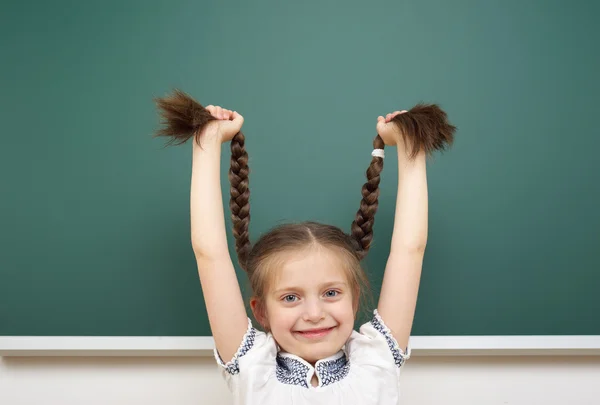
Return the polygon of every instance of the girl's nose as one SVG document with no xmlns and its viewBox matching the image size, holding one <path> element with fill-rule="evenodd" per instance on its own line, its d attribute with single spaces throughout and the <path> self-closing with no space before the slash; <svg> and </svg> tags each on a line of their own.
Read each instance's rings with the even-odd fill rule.
<svg viewBox="0 0 600 405">
<path fill-rule="evenodd" d="M 303 320 L 310 322 L 318 322 L 324 318 L 324 311 L 320 300 L 307 300 L 304 313 Z"/>
</svg>

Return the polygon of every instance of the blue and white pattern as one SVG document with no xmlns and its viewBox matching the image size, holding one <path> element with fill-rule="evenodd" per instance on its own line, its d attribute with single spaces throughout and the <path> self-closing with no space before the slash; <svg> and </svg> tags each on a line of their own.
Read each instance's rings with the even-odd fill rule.
<svg viewBox="0 0 600 405">
<path fill-rule="evenodd" d="M 252 327 L 251 321 L 248 319 L 248 327 L 247 331 L 244 336 L 241 344 L 237 351 L 232 360 L 225 364 L 215 348 L 215 357 L 218 363 L 225 368 L 225 369 L 230 375 L 234 375 L 239 373 L 239 358 L 245 355 L 253 346 L 255 341 L 256 333 L 256 329 Z"/>
<path fill-rule="evenodd" d="M 316 372 L 319 377 L 321 386 L 326 386 L 341 380 L 348 375 L 350 364 L 345 355 L 335 360 L 330 360 L 318 362 L 316 366 Z"/>
<path fill-rule="evenodd" d="M 277 366 L 276 369 L 276 375 L 278 380 L 283 383 L 286 384 L 296 385 L 308 388 L 307 378 L 310 368 L 298 360 L 288 357 L 283 357 L 278 355 L 276 359 Z"/>
<path fill-rule="evenodd" d="M 399 345 L 389 329 L 384 323 L 376 310 L 375 309 L 373 320 L 372 318 L 371 323 L 375 329 L 381 333 L 385 338 L 387 342 L 389 348 L 394 358 L 395 363 L 397 367 L 401 367 L 404 363 L 409 357 L 408 355 L 403 353 L 399 346 Z"/>
<path fill-rule="evenodd" d="M 283 383 L 309 388 L 309 381 L 312 377 L 312 366 L 296 357 L 296 356 L 288 354 L 284 355 L 277 355 L 276 362 L 276 375 L 278 380 Z M 341 380 L 348 375 L 350 364 L 344 352 L 337 353 L 338 358 L 329 360 L 325 359 L 317 361 L 314 370 L 318 378 L 321 387 L 329 385 Z"/>
</svg>

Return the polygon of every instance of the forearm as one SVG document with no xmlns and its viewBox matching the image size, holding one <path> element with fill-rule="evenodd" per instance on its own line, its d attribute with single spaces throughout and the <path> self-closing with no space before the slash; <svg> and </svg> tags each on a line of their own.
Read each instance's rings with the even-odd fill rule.
<svg viewBox="0 0 600 405">
<path fill-rule="evenodd" d="M 426 156 L 424 152 L 420 152 L 413 160 L 409 160 L 402 148 L 398 148 L 398 184 L 394 225 L 391 248 L 391 252 L 408 249 L 413 250 L 424 250 L 427 242 L 428 222 L 428 196 L 426 170 Z"/>
<path fill-rule="evenodd" d="M 193 151 L 190 202 L 191 230 L 192 246 L 196 256 L 201 256 L 208 259 L 229 256 L 226 235 L 220 176 L 221 144 L 219 139 L 207 136 L 202 139 L 202 147 L 194 145 Z"/>
</svg>

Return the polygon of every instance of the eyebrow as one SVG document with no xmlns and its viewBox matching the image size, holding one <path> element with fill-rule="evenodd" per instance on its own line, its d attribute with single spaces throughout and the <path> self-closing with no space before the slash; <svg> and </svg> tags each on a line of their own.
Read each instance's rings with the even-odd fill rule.
<svg viewBox="0 0 600 405">
<path fill-rule="evenodd" d="M 334 287 L 347 287 L 348 283 L 341 281 L 332 281 L 334 282 L 329 282 L 321 284 L 318 289 L 322 289 Z M 273 294 L 277 295 L 278 294 L 289 291 L 297 291 L 302 290 L 302 288 L 293 286 L 288 286 L 290 287 L 286 287 L 278 289 L 273 292 Z"/>
</svg>

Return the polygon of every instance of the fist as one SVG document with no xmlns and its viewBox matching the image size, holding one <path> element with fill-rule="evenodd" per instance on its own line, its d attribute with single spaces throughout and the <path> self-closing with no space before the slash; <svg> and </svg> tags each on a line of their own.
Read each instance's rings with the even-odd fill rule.
<svg viewBox="0 0 600 405">
<path fill-rule="evenodd" d="M 228 110 L 219 106 L 207 105 L 206 109 L 216 120 L 208 122 L 203 130 L 203 133 L 210 133 L 219 137 L 222 143 L 229 141 L 240 131 L 244 121 L 244 117 L 235 111 Z"/>
<path fill-rule="evenodd" d="M 391 120 L 396 116 L 408 112 L 405 110 L 388 113 L 385 117 L 381 116 L 378 117 L 376 127 L 377 132 L 387 146 L 393 146 L 398 145 L 398 143 L 402 142 L 402 138 L 399 127 Z"/>
</svg>

